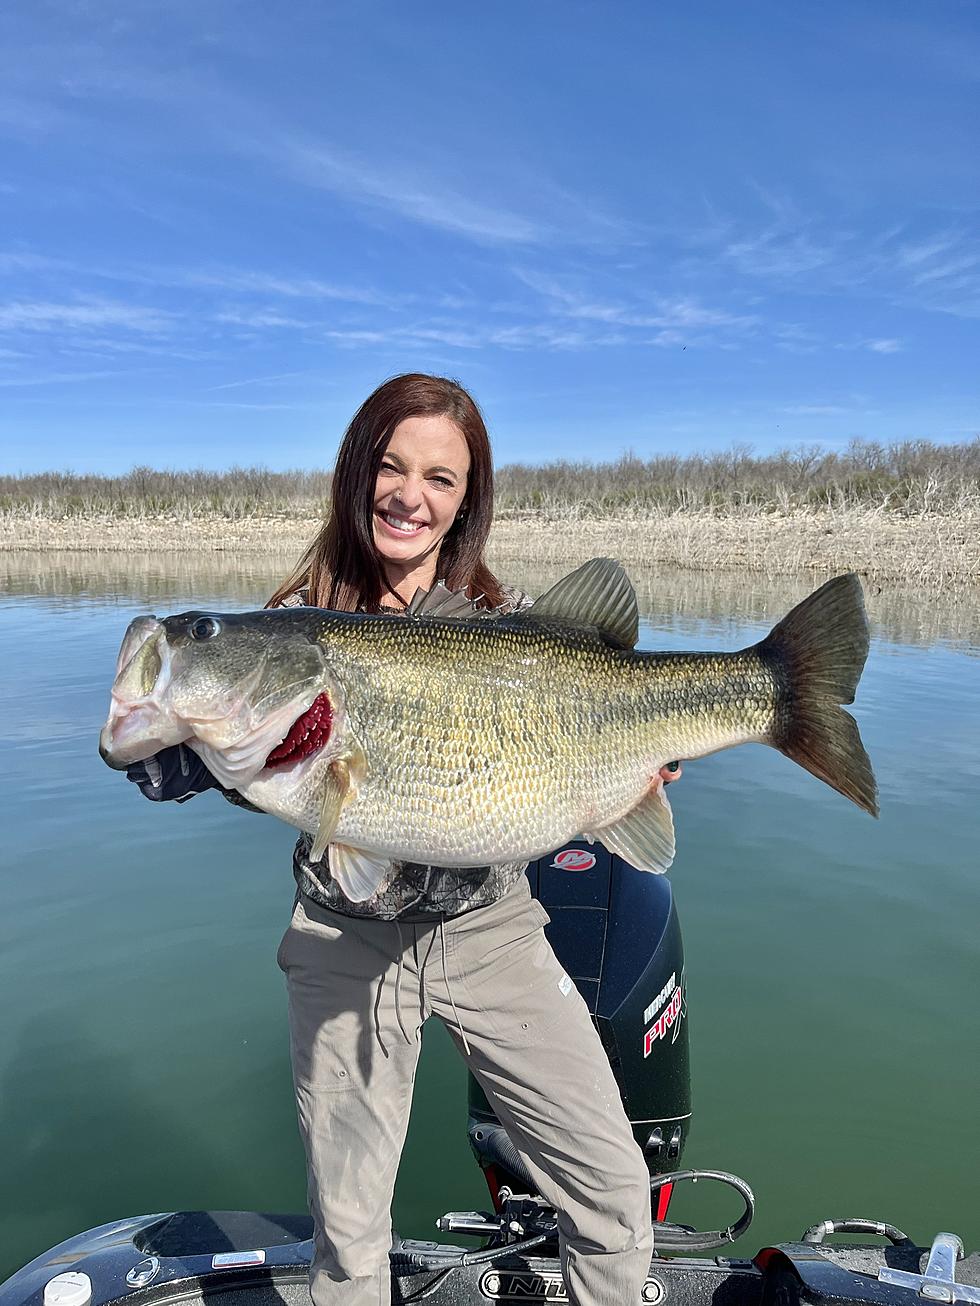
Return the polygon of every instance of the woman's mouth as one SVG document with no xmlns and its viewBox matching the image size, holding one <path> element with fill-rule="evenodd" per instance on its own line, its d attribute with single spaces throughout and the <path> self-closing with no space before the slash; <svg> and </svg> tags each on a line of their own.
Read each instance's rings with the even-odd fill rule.
<svg viewBox="0 0 980 1306">
<path fill-rule="evenodd" d="M 410 537 L 417 534 L 422 530 L 427 528 L 427 523 L 416 519 L 402 517 L 384 510 L 377 510 L 376 515 L 383 525 L 393 534 L 403 537 Z"/>
</svg>

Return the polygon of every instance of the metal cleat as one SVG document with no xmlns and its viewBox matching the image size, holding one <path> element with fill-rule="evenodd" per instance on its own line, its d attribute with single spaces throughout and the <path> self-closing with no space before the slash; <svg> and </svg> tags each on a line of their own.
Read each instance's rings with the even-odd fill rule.
<svg viewBox="0 0 980 1306">
<path fill-rule="evenodd" d="M 952 1304 L 958 1302 L 969 1303 L 973 1306 L 980 1306 L 980 1288 L 964 1284 L 958 1284 L 955 1279 L 955 1262 L 964 1255 L 963 1244 L 957 1235 L 948 1233 L 938 1233 L 933 1241 L 924 1274 L 920 1274 L 884 1267 L 878 1271 L 878 1278 L 880 1282 L 911 1289 L 926 1301 Z"/>
</svg>

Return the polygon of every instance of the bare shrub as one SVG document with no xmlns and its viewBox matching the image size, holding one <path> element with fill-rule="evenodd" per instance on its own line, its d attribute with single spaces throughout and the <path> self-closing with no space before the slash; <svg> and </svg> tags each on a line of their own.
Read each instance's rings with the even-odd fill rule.
<svg viewBox="0 0 980 1306">
<path fill-rule="evenodd" d="M 504 519 L 604 520 L 692 513 L 734 516 L 836 511 L 853 508 L 904 516 L 973 514 L 980 503 L 980 439 L 946 445 L 920 439 L 886 444 L 857 440 L 841 452 L 805 444 L 757 455 L 744 443 L 710 453 L 660 454 L 644 459 L 631 451 L 608 463 L 562 460 L 540 465 L 508 464 L 497 470 L 497 514 Z M 0 514 L 49 518 L 98 517 L 188 520 L 216 516 L 234 522 L 256 517 L 321 517 L 329 498 L 331 473 L 321 470 L 272 471 L 259 467 L 234 467 L 222 472 L 161 470 L 139 465 L 122 476 L 87 475 L 70 471 L 0 476 Z"/>
</svg>

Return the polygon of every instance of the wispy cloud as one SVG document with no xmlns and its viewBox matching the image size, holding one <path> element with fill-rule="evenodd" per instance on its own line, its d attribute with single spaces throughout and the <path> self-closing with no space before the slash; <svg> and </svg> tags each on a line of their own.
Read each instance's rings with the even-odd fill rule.
<svg viewBox="0 0 980 1306">
<path fill-rule="evenodd" d="M 488 243 L 536 243 L 546 237 L 550 228 L 511 209 L 478 200 L 457 190 L 439 176 L 414 168 L 409 172 L 400 158 L 369 160 L 308 139 L 287 130 L 261 140 L 250 134 L 237 138 L 238 149 L 250 154 L 261 153 L 270 161 L 307 186 L 328 191 L 351 201 L 392 212 L 413 222 Z"/>
<path fill-rule="evenodd" d="M 663 347 L 730 341 L 752 333 L 762 325 L 758 315 L 735 312 L 715 305 L 708 305 L 690 296 L 669 296 L 636 290 L 630 300 L 595 296 L 582 289 L 580 285 L 569 285 L 558 278 L 527 269 L 517 269 L 516 274 L 522 283 L 539 295 L 542 306 L 548 316 L 563 319 L 568 323 L 588 324 L 590 331 L 579 331 L 579 344 L 627 343 L 631 341 Z"/>
<path fill-rule="evenodd" d="M 95 261 L 82 263 L 70 259 L 28 251 L 0 251 L 0 274 L 13 275 L 24 273 L 45 274 L 52 278 L 70 276 L 76 279 L 90 279 L 158 289 L 211 290 L 246 296 L 259 295 L 282 298 L 333 301 L 380 307 L 398 307 L 410 301 L 410 296 L 392 294 L 370 286 L 345 285 L 309 275 L 290 275 L 224 265 L 177 268 L 161 264 L 108 263 Z"/>
<path fill-rule="evenodd" d="M 876 232 L 837 227 L 812 214 L 802 215 L 788 208 L 781 221 L 754 232 L 742 232 L 721 242 L 718 253 L 742 276 L 770 283 L 779 288 L 818 294 L 852 295 L 855 291 L 890 303 L 971 318 L 980 317 L 980 242 L 975 234 L 961 227 L 944 227 L 912 234 L 905 223 Z"/>
<path fill-rule="evenodd" d="M 155 333 L 167 329 L 173 316 L 160 310 L 116 302 L 101 301 L 69 304 L 48 302 L 17 302 L 0 305 L 0 330 L 48 331 L 70 329 L 103 329 L 107 327 L 119 327 L 140 332 Z"/>
<path fill-rule="evenodd" d="M 50 373 L 32 377 L 0 377 L 0 387 L 41 387 L 53 384 L 64 384 L 93 381 L 121 375 L 118 371 L 91 371 L 93 372 Z"/>
<path fill-rule="evenodd" d="M 738 270 L 748 275 L 779 278 L 793 277 L 825 267 L 834 260 L 834 251 L 826 245 L 817 243 L 806 233 L 771 228 L 757 235 L 730 242 L 723 251 L 725 257 L 731 261 Z"/>
<path fill-rule="evenodd" d="M 783 407 L 781 411 L 786 415 L 799 416 L 842 416 L 854 410 L 839 404 L 796 404 Z"/>
<path fill-rule="evenodd" d="M 273 384 L 311 374 L 304 371 L 290 371 L 271 375 L 247 378 L 210 387 L 208 392 L 215 392 L 246 387 L 256 385 L 262 385 Z"/>
<path fill-rule="evenodd" d="M 387 294 L 373 288 L 349 286 L 331 283 L 312 276 L 282 276 L 258 271 L 229 268 L 182 270 L 156 268 L 141 270 L 137 275 L 158 285 L 178 286 L 314 300 L 328 300 L 382 307 L 393 307 L 405 302 L 405 297 Z"/>
<path fill-rule="evenodd" d="M 892 338 L 874 338 L 863 341 L 863 347 L 874 353 L 883 354 L 893 354 L 901 351 L 903 347 L 900 340 Z"/>
<path fill-rule="evenodd" d="M 275 328 L 307 329 L 312 323 L 271 310 L 229 310 L 214 314 L 212 320 L 218 323 L 257 330 Z"/>
</svg>

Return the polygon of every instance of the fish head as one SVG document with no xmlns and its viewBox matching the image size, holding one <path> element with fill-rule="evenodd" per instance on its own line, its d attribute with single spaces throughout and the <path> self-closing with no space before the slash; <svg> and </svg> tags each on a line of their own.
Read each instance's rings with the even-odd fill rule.
<svg viewBox="0 0 980 1306">
<path fill-rule="evenodd" d="M 308 639 L 303 621 L 289 619 L 293 614 L 275 611 L 231 615 L 194 611 L 164 618 L 139 617 L 128 627 L 119 655 L 107 721 L 100 735 L 100 754 L 110 767 L 121 770 L 171 745 L 186 742 L 225 788 L 242 789 L 267 768 L 299 766 L 339 751 L 345 714 L 343 693 L 318 644 Z"/>
</svg>

